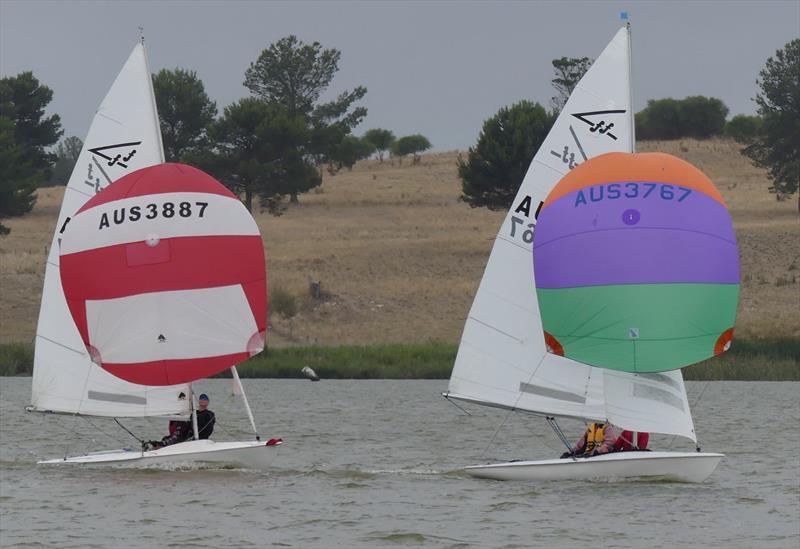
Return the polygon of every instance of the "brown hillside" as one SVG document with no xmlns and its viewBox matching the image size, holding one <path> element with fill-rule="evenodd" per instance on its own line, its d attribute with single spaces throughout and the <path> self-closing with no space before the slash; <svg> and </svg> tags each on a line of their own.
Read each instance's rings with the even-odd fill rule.
<svg viewBox="0 0 800 549">
<path fill-rule="evenodd" d="M 354 343 L 442 341 L 457 342 L 503 213 L 470 208 L 458 200 L 460 186 L 455 167 L 457 152 L 426 155 L 418 165 L 360 162 L 353 171 L 326 178 L 320 191 L 301 196 L 301 202 L 279 217 L 256 213 L 265 242 L 272 295 L 283 289 L 298 300 L 298 314 L 289 320 L 273 314 L 271 344 L 316 343 L 327 345 Z M 731 209 L 738 236 L 742 266 L 742 290 L 737 329 L 742 335 L 780 335 L 800 337 L 800 228 L 795 199 L 779 203 L 769 192 L 765 171 L 753 168 L 730 141 L 641 142 L 640 151 L 662 151 L 684 158 L 702 169 L 717 185 Z M 64 189 L 41 189 L 35 211 L 22 218 L 3 221 L 13 232 L 0 240 L 0 342 L 31 341 L 34 335 L 45 260 Z M 325 298 L 317 301 L 309 297 L 308 277 L 321 281 Z"/>
</svg>

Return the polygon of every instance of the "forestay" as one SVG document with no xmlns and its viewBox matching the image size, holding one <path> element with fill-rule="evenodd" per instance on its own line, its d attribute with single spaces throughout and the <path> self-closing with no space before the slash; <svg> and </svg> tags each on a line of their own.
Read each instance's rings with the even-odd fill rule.
<svg viewBox="0 0 800 549">
<path fill-rule="evenodd" d="M 87 200 L 122 176 L 137 169 L 163 162 L 163 153 L 151 78 L 144 46 L 137 44 L 101 104 L 91 124 L 87 137 L 67 186 L 47 261 L 36 339 L 31 403 L 34 410 L 114 417 L 133 417 L 175 415 L 188 415 L 190 410 L 189 391 L 186 385 L 151 387 L 129 383 L 114 376 L 92 363 L 67 307 L 60 279 L 59 248 L 62 230 L 72 216 Z"/>
<path fill-rule="evenodd" d="M 562 176 L 588 159 L 609 152 L 632 150 L 634 141 L 630 96 L 630 54 L 628 29 L 622 28 L 579 82 L 533 160 L 497 236 L 485 271 L 465 325 L 446 396 L 493 406 L 575 418 L 606 419 L 620 426 L 637 430 L 668 433 L 695 438 L 682 378 L 678 371 L 648 377 L 600 370 L 547 352 L 536 294 L 532 261 L 532 245 L 537 213 L 546 196 Z"/>
</svg>

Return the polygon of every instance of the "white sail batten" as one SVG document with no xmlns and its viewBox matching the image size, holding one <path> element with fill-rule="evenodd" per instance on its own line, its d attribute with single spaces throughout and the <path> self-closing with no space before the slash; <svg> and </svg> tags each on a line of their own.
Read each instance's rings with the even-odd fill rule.
<svg viewBox="0 0 800 549">
<path fill-rule="evenodd" d="M 61 284 L 59 269 L 60 234 L 76 211 L 90 198 L 117 179 L 137 169 L 163 163 L 164 157 L 150 72 L 143 43 L 135 47 L 97 111 L 67 186 L 47 261 L 36 339 L 31 405 L 33 410 L 111 417 L 184 416 L 190 413 L 189 389 L 186 384 L 160 387 L 136 385 L 115 377 L 92 362 L 69 312 Z"/>
<path fill-rule="evenodd" d="M 633 116 L 630 103 L 630 66 L 629 29 L 622 27 L 577 85 L 533 160 L 496 238 L 483 276 L 467 319 L 446 396 L 487 405 L 557 416 L 591 419 L 606 419 L 623 428 L 680 435 L 694 440 L 694 433 L 682 378 L 679 371 L 648 380 L 633 374 L 610 373 L 547 352 L 535 288 L 532 255 L 532 245 L 538 208 L 555 184 L 575 166 L 602 153 L 633 151 Z"/>
</svg>

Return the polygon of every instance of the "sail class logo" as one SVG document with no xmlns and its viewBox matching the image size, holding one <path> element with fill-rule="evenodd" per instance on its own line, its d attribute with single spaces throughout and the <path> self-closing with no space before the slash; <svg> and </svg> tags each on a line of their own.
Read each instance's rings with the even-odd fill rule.
<svg viewBox="0 0 800 549">
<path fill-rule="evenodd" d="M 576 113 L 571 113 L 571 115 L 589 126 L 589 132 L 596 133 L 606 136 L 613 140 L 617 140 L 617 136 L 611 131 L 615 128 L 615 124 L 608 115 L 621 114 L 625 114 L 627 110 L 621 109 L 606 110 Z"/>
<path fill-rule="evenodd" d="M 116 165 L 127 169 L 132 158 L 136 155 L 137 151 L 136 146 L 141 145 L 142 141 L 132 142 L 109 145 L 88 149 L 91 153 L 104 159 L 109 167 Z"/>
</svg>

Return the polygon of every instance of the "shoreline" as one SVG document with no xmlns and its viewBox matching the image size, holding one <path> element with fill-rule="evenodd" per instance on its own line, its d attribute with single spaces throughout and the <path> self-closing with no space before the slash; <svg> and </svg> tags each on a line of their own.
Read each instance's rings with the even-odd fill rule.
<svg viewBox="0 0 800 549">
<path fill-rule="evenodd" d="M 323 379 L 449 379 L 457 351 L 457 344 L 440 342 L 414 344 L 388 344 L 270 348 L 236 367 L 241 378 L 302 378 L 301 369 L 308 365 Z M 735 340 L 732 349 L 722 355 L 683 369 L 684 378 L 688 381 L 728 380 L 733 381 L 800 381 L 800 338 L 756 338 Z M 33 343 L 0 344 L 0 376 L 31 376 L 33 363 Z M 230 377 L 229 371 L 225 372 L 215 377 Z"/>
</svg>

